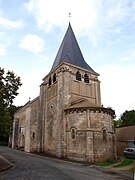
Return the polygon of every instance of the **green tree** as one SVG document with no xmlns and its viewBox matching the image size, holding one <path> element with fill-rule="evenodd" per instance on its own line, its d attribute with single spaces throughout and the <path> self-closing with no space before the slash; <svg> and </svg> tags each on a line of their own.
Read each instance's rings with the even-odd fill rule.
<svg viewBox="0 0 135 180">
<path fill-rule="evenodd" d="M 120 127 L 122 126 L 122 122 L 121 119 L 115 119 L 117 120 L 113 120 L 114 126 L 115 128 Z"/>
<path fill-rule="evenodd" d="M 126 126 L 135 125 L 135 110 L 128 111 L 126 110 L 120 117 L 119 119 L 115 119 L 113 122 L 114 122 L 114 126 L 115 128 L 120 127 Z"/>
<path fill-rule="evenodd" d="M 15 75 L 13 71 L 9 71 L 5 72 L 5 70 L 0 67 L 0 142 L 2 138 L 3 137 L 7 138 L 10 133 L 12 120 L 13 120 L 13 114 L 11 112 L 13 111 L 13 105 L 12 105 L 15 98 L 18 94 L 18 92 L 17 92 L 20 86 L 22 85 L 20 77 Z M 14 106 L 14 110 L 15 112 L 15 108 Z M 11 110 L 12 108 L 12 111 Z"/>
<path fill-rule="evenodd" d="M 135 110 L 130 110 L 132 111 L 126 111 L 122 114 L 120 118 L 121 122 L 121 125 L 124 126 L 135 125 Z"/>
</svg>

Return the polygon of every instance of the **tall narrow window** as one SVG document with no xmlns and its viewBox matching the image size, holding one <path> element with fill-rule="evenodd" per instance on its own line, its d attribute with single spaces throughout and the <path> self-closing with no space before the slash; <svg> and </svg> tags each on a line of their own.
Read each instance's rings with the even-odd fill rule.
<svg viewBox="0 0 135 180">
<path fill-rule="evenodd" d="M 33 132 L 32 137 L 35 138 L 35 132 Z"/>
<path fill-rule="evenodd" d="M 72 140 L 75 140 L 76 138 L 76 131 L 73 127 L 71 130 L 71 134 Z"/>
<path fill-rule="evenodd" d="M 84 81 L 85 83 L 89 83 L 89 77 L 86 73 L 84 76 Z"/>
<path fill-rule="evenodd" d="M 51 76 L 49 79 L 49 87 L 51 84 Z"/>
<path fill-rule="evenodd" d="M 103 131 L 103 142 L 107 142 L 107 133 L 105 129 Z"/>
<path fill-rule="evenodd" d="M 53 78 L 53 83 L 56 82 L 56 73 L 54 73 Z"/>
<path fill-rule="evenodd" d="M 81 80 L 81 75 L 79 71 L 77 71 L 76 74 L 76 80 L 82 81 Z"/>
</svg>

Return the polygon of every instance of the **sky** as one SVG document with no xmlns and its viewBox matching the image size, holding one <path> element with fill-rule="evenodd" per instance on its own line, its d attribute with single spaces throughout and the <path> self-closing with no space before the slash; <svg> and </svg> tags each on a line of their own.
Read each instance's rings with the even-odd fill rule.
<svg viewBox="0 0 135 180">
<path fill-rule="evenodd" d="M 104 107 L 110 107 L 115 110 L 117 118 L 126 110 L 130 110 L 135 109 L 135 0 L 54 0 L 0 0 L 0 66 L 6 70 L 4 71 L 13 71 L 16 75 L 21 77 L 21 81 L 23 84 L 19 90 L 19 94 L 13 103 L 17 106 L 24 105 L 30 98 L 32 99 L 38 96 L 40 91 L 39 87 L 42 82 L 42 80 L 50 71 L 58 50 L 69 24 L 69 19 L 79 45 L 85 60 L 96 72 L 100 74 L 99 79 L 101 82 L 101 100 Z M 71 12 L 71 18 L 67 17 Z"/>
</svg>

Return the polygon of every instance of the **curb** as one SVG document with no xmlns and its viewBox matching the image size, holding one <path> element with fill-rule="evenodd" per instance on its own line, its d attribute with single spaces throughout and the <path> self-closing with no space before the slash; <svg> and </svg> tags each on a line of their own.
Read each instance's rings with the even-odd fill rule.
<svg viewBox="0 0 135 180">
<path fill-rule="evenodd" d="M 2 172 L 10 169 L 14 167 L 15 165 L 6 159 L 2 156 L 0 154 L 0 159 L 4 164 L 5 162 L 5 166 L 4 167 L 0 167 L 0 172 Z"/>
</svg>

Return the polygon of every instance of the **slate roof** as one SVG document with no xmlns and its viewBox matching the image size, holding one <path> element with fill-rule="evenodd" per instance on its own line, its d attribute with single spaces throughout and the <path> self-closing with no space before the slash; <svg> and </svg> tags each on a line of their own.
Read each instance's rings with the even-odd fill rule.
<svg viewBox="0 0 135 180">
<path fill-rule="evenodd" d="M 64 62 L 75 65 L 76 66 L 78 66 L 82 68 L 90 71 L 94 73 L 96 72 L 85 62 L 85 61 L 82 54 L 78 44 L 75 36 L 70 23 L 69 24 L 69 25 L 65 35 L 59 49 L 55 59 L 51 70 L 52 70 L 57 66 Z"/>
</svg>

